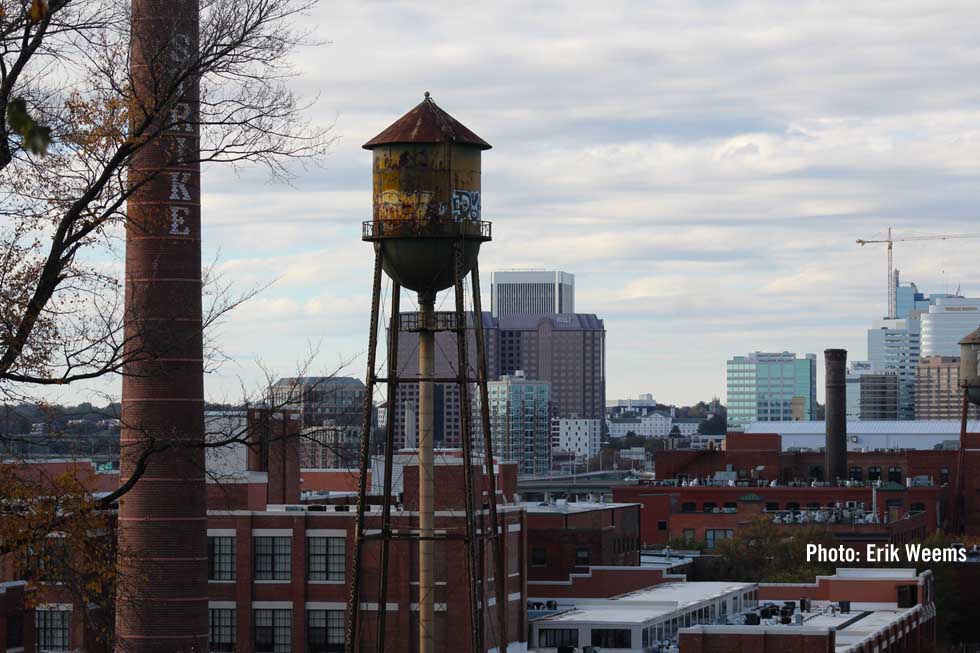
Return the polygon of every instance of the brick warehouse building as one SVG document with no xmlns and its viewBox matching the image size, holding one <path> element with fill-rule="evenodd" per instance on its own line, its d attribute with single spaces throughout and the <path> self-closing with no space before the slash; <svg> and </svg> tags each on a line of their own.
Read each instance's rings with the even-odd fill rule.
<svg viewBox="0 0 980 653">
<path fill-rule="evenodd" d="M 560 501 L 551 503 L 523 503 L 527 516 L 528 581 L 567 580 L 573 573 L 586 573 L 590 566 L 607 567 L 639 567 L 640 521 L 640 504 L 630 504 L 571 502 Z"/>
<path fill-rule="evenodd" d="M 933 578 L 929 570 L 918 575 L 914 569 L 838 569 L 836 575 L 816 578 L 814 583 L 763 584 L 726 581 L 686 582 L 683 576 L 665 575 L 660 583 L 607 599 L 566 598 L 560 594 L 540 594 L 541 602 L 552 596 L 551 605 L 535 611 L 531 624 L 530 651 L 553 652 L 559 645 L 582 648 L 590 645 L 619 652 L 740 653 L 931 653 L 935 651 L 936 629 Z"/>
<path fill-rule="evenodd" d="M 642 539 L 644 546 L 664 544 L 670 540 L 703 541 L 710 550 L 718 540 L 733 537 L 738 529 L 760 518 L 769 519 L 787 528 L 811 524 L 825 525 L 838 541 L 859 546 L 869 543 L 901 543 L 919 539 L 940 528 L 940 507 L 947 498 L 947 488 L 935 486 L 924 487 L 886 486 L 878 491 L 878 520 L 874 522 L 867 518 L 872 512 L 872 487 L 732 487 L 725 485 L 682 487 L 674 485 L 644 485 L 613 489 L 617 500 L 642 503 Z M 844 516 L 830 517 L 838 505 L 842 507 Z M 789 521 L 790 513 L 796 517 Z"/>
<path fill-rule="evenodd" d="M 860 508 L 869 513 L 875 500 L 880 523 L 832 527 L 842 540 L 871 541 L 901 541 L 937 530 L 980 535 L 980 434 L 967 433 L 959 450 L 911 450 L 847 452 L 848 483 L 834 485 L 822 483 L 823 453 L 818 451 L 782 451 L 778 434 L 728 434 L 723 450 L 671 450 L 658 452 L 655 460 L 658 482 L 614 488 L 615 501 L 643 503 L 642 540 L 645 545 L 660 544 L 675 536 L 708 541 L 708 530 L 719 530 L 711 536 L 728 537 L 753 514 L 814 510 L 831 507 Z M 875 498 L 870 482 L 880 482 Z M 722 480 L 711 482 L 720 471 Z"/>
<path fill-rule="evenodd" d="M 274 437 L 296 433 L 301 420 L 254 410 L 249 416 L 254 431 L 275 436 L 246 451 L 232 450 L 229 457 L 246 461 L 236 475 L 225 467 L 220 478 L 208 484 L 208 584 L 211 652 L 220 653 L 330 652 L 343 650 L 348 575 L 357 513 L 343 494 L 333 503 L 301 503 L 295 440 Z M 466 568 L 462 538 L 464 513 L 462 465 L 457 453 L 436 458 L 436 530 L 447 538 L 437 543 L 436 646 L 441 650 L 463 650 L 469 644 L 470 616 L 465 578 Z M 62 587 L 42 585 L 36 606 L 23 603 L 21 583 L 9 583 L 0 595 L 0 621 L 43 650 L 100 651 L 89 631 L 87 610 L 73 603 Z M 516 495 L 516 471 L 511 463 L 496 466 L 507 569 L 509 649 L 524 649 L 526 638 L 526 512 L 521 505 L 502 500 Z M 416 543 L 396 539 L 391 542 L 387 611 L 387 651 L 414 651 L 417 640 Z M 378 541 L 366 543 L 361 644 L 364 650 L 374 650 L 376 604 L 372 603 L 377 591 Z M 398 533 L 417 528 L 417 464 L 407 463 L 398 471 L 404 491 L 394 498 L 391 527 Z M 488 607 L 493 607 L 496 581 L 489 549 L 483 552 Z M 366 527 L 369 536 L 380 528 L 380 508 L 371 506 Z M 118 476 L 101 473 L 93 478 L 93 489 L 112 487 Z M 489 646 L 495 646 L 494 611 L 484 610 Z M 485 504 L 486 478 L 477 484 L 477 506 Z M 16 571 L 7 565 L 0 580 L 16 577 Z M 488 516 L 486 508 L 477 514 L 478 531 Z"/>
</svg>

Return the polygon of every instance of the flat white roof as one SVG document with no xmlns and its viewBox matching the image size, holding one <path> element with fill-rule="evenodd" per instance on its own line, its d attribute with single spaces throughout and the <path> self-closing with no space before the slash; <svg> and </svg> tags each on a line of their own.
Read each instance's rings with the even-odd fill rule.
<svg viewBox="0 0 980 653">
<path fill-rule="evenodd" d="M 561 504 L 555 503 L 529 502 L 522 502 L 520 505 L 525 508 L 528 513 L 551 513 L 558 514 L 577 513 L 626 507 L 640 505 L 636 503 L 591 502 L 575 501 Z"/>
<path fill-rule="evenodd" d="M 664 583 L 616 597 L 612 600 L 618 603 L 627 602 L 672 602 L 676 604 L 678 609 L 735 592 L 755 588 L 757 584 L 751 583 L 719 581 L 665 582 Z"/>
<path fill-rule="evenodd" d="M 960 431 L 960 420 L 897 420 L 893 421 L 847 421 L 847 435 L 900 434 L 936 434 L 949 435 L 951 439 L 958 439 Z M 760 434 L 825 435 L 825 421 L 761 421 L 752 423 L 746 427 L 744 434 Z M 967 432 L 980 432 L 980 420 L 968 420 Z"/>
<path fill-rule="evenodd" d="M 736 592 L 754 589 L 758 585 L 753 583 L 719 582 L 682 582 L 665 583 L 609 599 L 577 600 L 575 609 L 544 617 L 535 621 L 570 623 L 621 624 L 641 624 L 678 612 L 682 612 L 695 605 L 717 599 Z"/>
<path fill-rule="evenodd" d="M 894 579 L 903 580 L 918 580 L 918 574 L 914 568 L 889 568 L 885 569 L 863 568 L 837 568 L 835 577 L 841 579 L 881 579 L 890 580 Z"/>
</svg>

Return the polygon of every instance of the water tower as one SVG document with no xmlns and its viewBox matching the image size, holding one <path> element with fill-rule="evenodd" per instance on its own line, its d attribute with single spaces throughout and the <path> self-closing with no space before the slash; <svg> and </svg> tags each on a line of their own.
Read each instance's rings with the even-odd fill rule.
<svg viewBox="0 0 980 653">
<path fill-rule="evenodd" d="M 980 327 L 959 341 L 960 349 L 960 369 L 959 374 L 960 384 L 965 393 L 964 412 L 969 402 L 980 406 Z"/>
<path fill-rule="evenodd" d="M 419 653 L 434 653 L 435 542 L 441 537 L 435 528 L 433 473 L 434 383 L 458 383 L 466 514 L 464 521 L 473 651 L 486 651 L 477 560 L 477 538 L 484 537 L 493 542 L 498 633 L 506 634 L 507 576 L 499 536 L 487 394 L 487 371 L 479 281 L 478 256 L 481 244 L 491 239 L 491 224 L 481 218 L 481 154 L 491 146 L 435 104 L 426 92 L 424 101 L 364 145 L 373 155 L 373 219 L 363 224 L 363 240 L 373 244 L 375 257 L 358 500 L 356 544 L 353 554 L 346 644 L 348 653 L 360 652 L 361 598 L 366 534 L 368 460 L 373 449 L 370 445 L 372 401 L 375 382 L 387 383 L 388 415 L 384 447 L 384 474 L 379 534 L 373 537 L 380 540 L 378 606 L 386 606 L 391 524 L 391 497 L 396 395 L 398 383 L 419 383 L 418 454 L 419 466 L 418 577 Z M 488 527 L 477 535 L 472 464 L 474 443 L 470 425 L 470 386 L 475 382 L 480 394 L 483 464 L 488 482 Z M 386 378 L 375 374 L 377 339 L 382 291 L 382 271 L 391 279 L 390 318 Z M 439 331 L 455 332 L 457 345 L 456 378 L 435 378 L 435 334 Z M 398 332 L 419 332 L 419 376 L 411 378 L 398 378 Z M 464 286 L 468 274 L 472 290 L 473 328 L 476 347 L 476 377 L 470 373 Z M 455 290 L 455 311 L 435 312 L 436 293 L 451 288 Z M 401 289 L 417 292 L 418 313 L 400 315 Z M 386 609 L 377 610 L 377 651 L 384 651 Z"/>
</svg>

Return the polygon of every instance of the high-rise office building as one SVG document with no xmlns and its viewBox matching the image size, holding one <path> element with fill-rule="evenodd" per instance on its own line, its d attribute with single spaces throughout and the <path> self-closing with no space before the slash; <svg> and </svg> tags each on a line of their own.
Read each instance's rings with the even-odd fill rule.
<svg viewBox="0 0 980 653">
<path fill-rule="evenodd" d="M 920 324 L 919 319 L 884 319 L 875 321 L 867 333 L 868 351 L 868 359 L 877 371 L 896 370 L 900 389 L 900 419 L 909 420 L 915 418 L 915 375 L 920 356 L 921 345 Z"/>
<path fill-rule="evenodd" d="M 328 422 L 339 427 L 360 426 L 366 389 L 364 384 L 360 379 L 352 377 L 337 377 L 310 376 L 281 378 L 271 387 L 271 400 L 276 407 L 299 411 L 304 426 L 322 426 Z"/>
<path fill-rule="evenodd" d="M 548 472 L 551 466 L 551 387 L 549 382 L 529 379 L 519 372 L 513 375 L 505 375 L 500 380 L 488 383 L 488 392 L 492 439 L 495 455 L 502 460 L 518 462 L 518 471 L 523 474 L 543 474 Z"/>
<path fill-rule="evenodd" d="M 731 430 L 742 430 L 752 422 L 761 421 L 792 421 L 794 417 L 794 398 L 796 398 L 797 413 L 802 412 L 802 420 L 813 420 L 816 403 L 816 354 L 807 354 L 802 358 L 797 358 L 796 354 L 788 352 L 774 353 L 755 352 L 745 356 L 736 356 L 727 361 L 727 403 L 728 425 Z"/>
<path fill-rule="evenodd" d="M 916 319 L 923 313 L 928 312 L 930 306 L 935 304 L 940 299 L 952 296 L 945 293 L 933 293 L 927 294 L 920 292 L 914 282 L 904 285 L 899 282 L 899 270 L 894 270 L 894 281 L 896 292 L 896 317 L 902 319 Z"/>
<path fill-rule="evenodd" d="M 936 300 L 921 317 L 921 356 L 959 357 L 960 350 L 959 341 L 977 328 L 980 323 L 980 299 L 960 297 L 944 297 Z"/>
<path fill-rule="evenodd" d="M 861 376 L 873 372 L 874 368 L 873 364 L 869 361 L 853 361 L 850 362 L 845 381 L 846 402 L 846 414 L 847 420 L 851 421 L 860 420 L 861 410 Z"/>
<path fill-rule="evenodd" d="M 387 418 L 395 420 L 395 443 L 397 448 L 417 446 L 415 428 L 418 411 L 418 383 L 410 380 L 417 379 L 419 373 L 417 352 L 419 341 L 418 332 L 407 328 L 407 322 L 415 318 L 416 313 L 402 313 L 403 323 L 399 336 L 399 348 L 398 377 L 407 381 L 398 385 L 396 392 L 396 404 L 394 410 L 388 411 Z M 438 382 L 434 387 L 434 443 L 441 447 L 459 447 L 461 442 L 459 385 Z M 455 377 L 458 373 L 456 361 L 457 355 L 457 343 L 455 331 L 437 331 L 435 338 L 435 377 Z M 498 351 L 499 333 L 496 320 L 484 311 L 483 325 L 487 356 L 487 373 L 490 380 L 499 378 Z M 469 377 L 476 379 L 477 354 L 472 311 L 467 316 L 467 351 L 470 361 Z"/>
<path fill-rule="evenodd" d="M 544 316 L 511 316 L 498 318 L 500 359 L 499 368 L 502 375 L 523 371 L 527 378 L 550 382 L 555 416 L 565 418 L 603 419 L 605 407 L 605 330 L 603 321 L 593 314 L 559 314 Z"/>
<path fill-rule="evenodd" d="M 574 274 L 558 271 L 516 270 L 514 271 L 499 271 L 491 273 L 491 311 L 494 317 L 500 317 L 520 315 L 529 316 L 569 313 L 575 313 L 574 296 Z"/>
<path fill-rule="evenodd" d="M 863 374 L 859 377 L 860 393 L 860 420 L 865 421 L 898 420 L 901 412 L 901 387 L 897 370 L 886 370 L 881 372 L 870 372 Z"/>
<path fill-rule="evenodd" d="M 919 362 L 916 373 L 915 393 L 916 407 L 916 418 L 920 420 L 961 420 L 963 401 L 962 389 L 959 385 L 959 357 L 933 356 L 923 356 Z M 969 417 L 973 419 L 980 418 L 980 407 L 970 404 Z"/>
<path fill-rule="evenodd" d="M 551 385 L 550 395 L 556 418 L 603 419 L 605 400 L 605 332 L 602 320 L 591 314 L 571 314 L 494 318 L 484 312 L 483 321 L 487 352 L 488 379 L 493 380 L 522 371 L 526 379 L 546 381 Z M 460 410 L 458 386 L 454 384 L 435 384 L 435 441 L 439 446 L 456 447 L 460 446 Z M 411 444 L 411 415 L 417 415 L 418 383 L 405 382 L 398 385 L 395 410 L 388 416 L 395 420 L 396 446 L 406 446 L 406 433 Z M 455 356 L 457 345 L 454 331 L 436 333 L 435 376 L 456 376 Z M 399 378 L 410 379 L 418 375 L 417 357 L 412 355 L 417 346 L 418 334 L 402 329 L 399 344 Z M 476 346 L 470 329 L 469 354 L 472 378 L 476 375 Z M 410 415 L 407 423 L 406 410 Z"/>
</svg>

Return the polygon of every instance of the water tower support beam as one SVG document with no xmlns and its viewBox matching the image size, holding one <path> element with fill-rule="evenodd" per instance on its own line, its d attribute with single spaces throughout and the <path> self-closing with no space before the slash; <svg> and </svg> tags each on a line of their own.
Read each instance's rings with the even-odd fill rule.
<svg viewBox="0 0 980 653">
<path fill-rule="evenodd" d="M 481 593 L 478 588 L 484 570 L 477 571 L 477 537 L 476 533 L 472 451 L 471 419 L 471 408 L 469 396 L 469 384 L 468 333 L 466 319 L 463 280 L 466 273 L 464 261 L 464 240 L 456 240 L 454 253 L 455 265 L 454 285 L 456 310 L 456 332 L 458 363 L 457 367 L 460 399 L 460 418 L 466 517 L 465 521 L 467 570 L 470 595 L 472 630 L 472 651 L 485 651 L 483 621 L 480 603 Z M 475 321 L 483 316 L 474 316 Z M 492 475 L 492 467 L 487 473 Z"/>
<path fill-rule="evenodd" d="M 493 545 L 495 569 L 494 573 L 498 623 L 499 632 L 497 638 L 498 651 L 505 652 L 509 637 L 507 614 L 509 605 L 508 596 L 506 554 L 507 529 L 501 527 L 497 510 L 497 490 L 496 477 L 493 472 L 494 462 L 487 382 L 488 378 L 486 352 L 482 319 L 482 303 L 480 286 L 479 265 L 476 261 L 471 272 L 471 279 L 474 313 L 475 335 L 477 351 L 477 380 L 480 397 L 481 421 L 485 462 L 487 473 L 489 498 L 488 502 L 490 529 Z"/>
<path fill-rule="evenodd" d="M 400 299 L 401 287 L 399 283 L 393 281 L 390 311 L 389 342 L 387 357 L 387 399 L 384 456 L 384 477 L 382 493 L 382 516 L 379 591 L 378 597 L 377 648 L 378 653 L 384 653 L 388 587 L 389 552 L 391 536 L 391 505 L 395 426 L 394 411 L 398 381 L 398 345 L 400 325 Z"/>
<path fill-rule="evenodd" d="M 370 446 L 373 410 L 373 392 L 376 379 L 375 371 L 381 288 L 382 268 L 382 254 L 380 243 L 375 243 L 375 261 L 373 277 L 369 341 L 367 357 L 367 363 L 365 401 L 362 419 L 362 430 L 360 470 L 358 485 L 357 518 L 355 528 L 355 545 L 351 557 L 349 598 L 346 628 L 345 653 L 358 653 L 359 649 L 358 623 L 360 608 L 360 591 L 361 563 L 364 544 L 368 466 L 370 455 Z"/>
<path fill-rule="evenodd" d="M 431 379 L 434 375 L 435 333 L 433 329 L 435 292 L 418 292 L 419 319 L 419 384 L 418 419 L 419 500 L 419 653 L 435 653 L 434 642 L 434 593 L 435 589 L 434 566 L 434 484 L 433 480 L 434 466 L 433 446 L 434 430 L 434 385 Z"/>
</svg>

